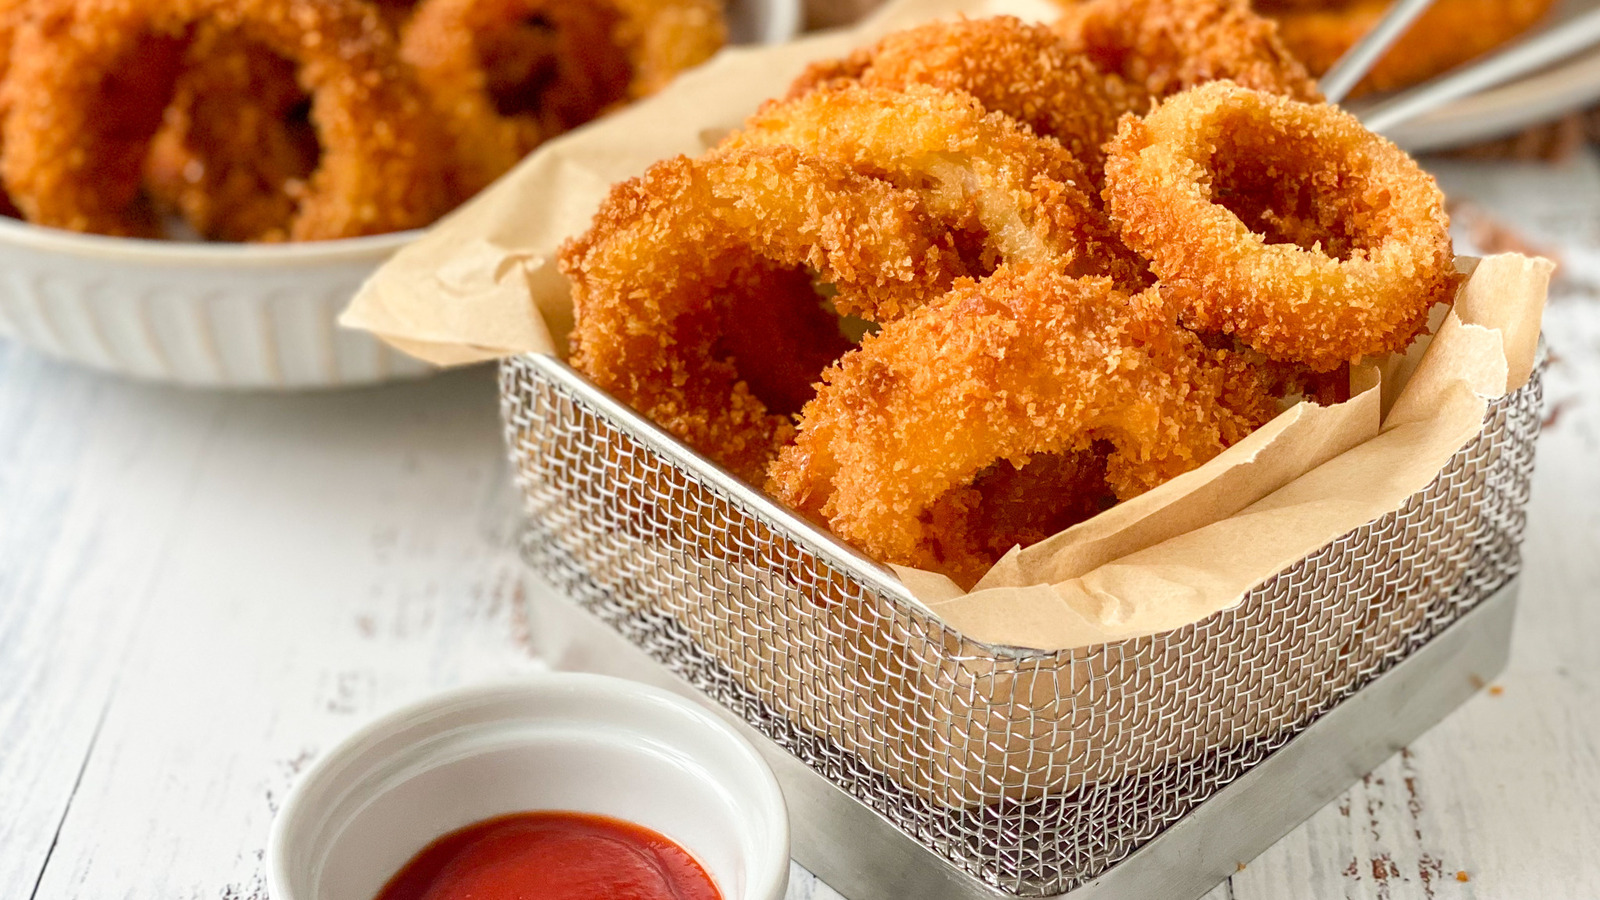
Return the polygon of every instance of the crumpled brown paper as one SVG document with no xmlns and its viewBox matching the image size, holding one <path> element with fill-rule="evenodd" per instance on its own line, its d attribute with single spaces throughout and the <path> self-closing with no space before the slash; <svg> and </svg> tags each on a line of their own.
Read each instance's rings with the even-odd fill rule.
<svg viewBox="0 0 1600 900">
<path fill-rule="evenodd" d="M 943 620 L 977 641 L 1059 651 L 1188 625 L 1237 603 L 1247 591 L 1339 535 L 1399 507 L 1407 496 L 1425 486 L 1480 428 L 1487 401 L 1523 384 L 1532 370 L 1550 263 L 1504 254 L 1481 261 L 1433 336 L 1402 357 L 1378 360 L 1356 376 L 1358 395 L 1334 408 L 1302 403 L 1205 466 L 1046 541 L 1008 554 L 969 594 L 937 573 L 896 568 L 908 588 Z M 572 316 L 567 284 L 555 267 L 559 243 L 582 230 L 610 185 L 669 155 L 699 153 L 771 96 L 780 95 L 807 61 L 843 54 L 897 28 L 939 17 L 1004 13 L 1044 19 L 1052 7 L 1030 0 L 900 0 L 854 28 L 770 48 L 728 50 L 653 98 L 549 143 L 494 186 L 396 255 L 366 283 L 341 319 L 425 360 L 449 365 L 527 352 L 563 354 Z"/>
</svg>

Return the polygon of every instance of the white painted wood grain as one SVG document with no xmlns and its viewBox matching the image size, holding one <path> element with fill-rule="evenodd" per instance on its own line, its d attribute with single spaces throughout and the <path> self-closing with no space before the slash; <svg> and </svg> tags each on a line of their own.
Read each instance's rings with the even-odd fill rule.
<svg viewBox="0 0 1600 900">
<path fill-rule="evenodd" d="M 311 757 L 373 713 L 441 687 L 537 667 L 518 592 L 533 589 L 512 553 L 515 505 L 502 460 L 492 378 L 485 369 L 394 388 L 298 397 L 193 393 L 118 383 L 0 344 L 0 898 L 258 898 L 264 894 L 259 857 L 277 800 Z M 1590 157 L 1565 170 L 1445 164 L 1445 181 L 1564 249 L 1566 274 L 1548 314 L 1553 420 L 1542 442 L 1530 525 L 1524 600 L 1511 668 L 1501 682 L 1263 855 L 1207 900 L 1299 898 L 1600 898 L 1600 535 L 1600 250 L 1600 215 L 1600 166 Z M 837 900 L 838 895 L 797 869 L 789 900 Z"/>
</svg>

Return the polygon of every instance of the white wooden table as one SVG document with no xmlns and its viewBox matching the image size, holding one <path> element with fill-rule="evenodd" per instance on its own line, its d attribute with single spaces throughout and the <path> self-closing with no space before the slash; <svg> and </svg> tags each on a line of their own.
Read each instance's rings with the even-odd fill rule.
<svg viewBox="0 0 1600 900">
<path fill-rule="evenodd" d="M 500 444 L 492 373 L 482 368 L 397 387 L 317 396 L 276 397 L 197 393 L 124 383 L 57 364 L 0 341 L 0 897 L 27 900 L 98 898 L 256 900 L 263 897 L 262 846 L 279 799 L 310 759 L 370 715 L 437 688 L 537 668 L 522 597 L 541 588 L 524 577 L 512 549 L 516 512 Z M 1550 422 L 1541 444 L 1513 662 L 1502 680 L 1217 889 L 1216 898 L 1600 898 L 1600 162 L 1589 157 L 1561 170 L 1449 164 L 1445 180 L 1562 250 L 1567 273 L 1548 311 Z M 838 896 L 797 868 L 790 900 Z"/>
</svg>

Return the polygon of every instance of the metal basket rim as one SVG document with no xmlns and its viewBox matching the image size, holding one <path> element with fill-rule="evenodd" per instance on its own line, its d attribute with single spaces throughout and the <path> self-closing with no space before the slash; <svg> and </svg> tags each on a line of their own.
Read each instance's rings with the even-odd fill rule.
<svg viewBox="0 0 1600 900">
<path fill-rule="evenodd" d="M 928 616 L 951 634 L 992 656 L 1019 661 L 1050 659 L 1059 656 L 1061 652 L 981 641 L 953 628 L 918 599 L 888 566 L 872 559 L 838 537 L 749 484 L 611 394 L 562 359 L 550 353 L 526 352 L 502 359 L 525 362 L 615 420 L 637 440 L 729 495 L 730 499 L 747 507 L 752 513 L 790 531 L 793 538 L 807 543 L 810 550 L 905 610 Z M 1532 369 L 1537 372 L 1547 361 L 1547 345 L 1541 332 Z M 1261 579 L 1263 584 L 1279 573 Z M 1516 388 L 1500 396 L 1509 396 Z"/>
</svg>

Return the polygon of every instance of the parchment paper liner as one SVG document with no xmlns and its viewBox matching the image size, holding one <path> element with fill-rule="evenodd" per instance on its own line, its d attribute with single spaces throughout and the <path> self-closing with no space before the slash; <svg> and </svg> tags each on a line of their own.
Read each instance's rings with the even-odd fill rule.
<svg viewBox="0 0 1600 900">
<path fill-rule="evenodd" d="M 1503 254 L 1481 262 L 1434 336 L 1404 359 L 1380 360 L 1358 380 L 1366 391 L 1331 409 L 1301 404 L 1205 466 L 1038 545 L 1010 554 L 969 594 L 938 574 L 900 568 L 904 582 L 942 620 L 973 640 L 1051 650 L 1081 647 L 1174 629 L 1231 607 L 1250 589 L 1340 534 L 1395 509 L 1438 474 L 1442 465 L 1479 430 L 1487 400 L 1523 385 L 1532 367 L 1550 262 Z M 852 30 L 816 36 L 781 47 L 729 50 L 656 97 L 548 144 L 496 185 L 398 254 L 368 281 L 346 312 L 343 323 L 373 332 L 403 350 L 438 364 L 458 364 L 526 352 L 563 354 L 572 316 L 567 286 L 554 265 L 559 242 L 583 229 L 610 185 L 673 153 L 698 153 L 767 98 L 780 93 L 807 60 L 841 54 L 895 28 L 954 13 L 1047 16 L 1050 8 L 1022 0 L 900 0 Z"/>
</svg>

